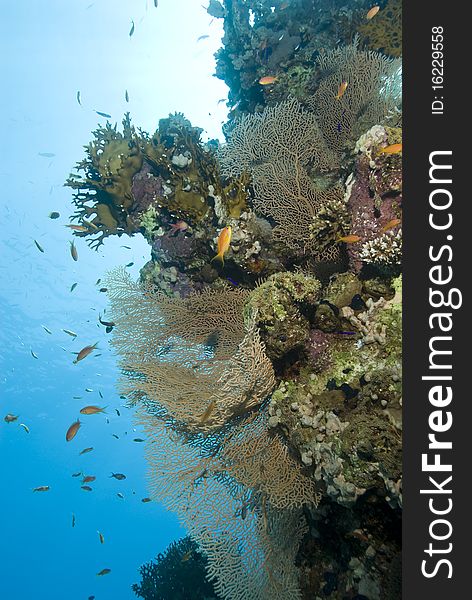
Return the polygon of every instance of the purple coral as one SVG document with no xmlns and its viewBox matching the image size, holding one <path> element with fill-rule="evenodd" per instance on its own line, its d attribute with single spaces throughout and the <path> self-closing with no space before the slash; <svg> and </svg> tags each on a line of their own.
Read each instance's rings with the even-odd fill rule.
<svg viewBox="0 0 472 600">
<path fill-rule="evenodd" d="M 350 233 L 360 237 L 364 243 L 374 240 L 383 234 L 382 229 L 401 214 L 401 182 L 396 169 L 388 170 L 388 165 L 383 164 L 386 159 L 381 159 L 381 163 L 376 165 L 373 171 L 370 165 L 368 157 L 364 155 L 357 160 L 355 179 L 348 202 L 348 207 L 351 217 L 351 229 Z M 362 269 L 363 263 L 360 253 L 363 245 L 358 244 L 349 244 L 347 248 L 351 266 L 357 274 Z"/>
<path fill-rule="evenodd" d="M 330 361 L 329 350 L 330 340 L 332 340 L 332 334 L 326 333 L 320 330 L 315 329 L 311 330 L 307 346 L 309 361 L 315 373 L 319 373 L 328 367 Z"/>
<path fill-rule="evenodd" d="M 156 201 L 164 196 L 164 182 L 163 178 L 152 174 L 150 165 L 144 162 L 140 171 L 134 176 L 131 189 L 134 201 L 129 213 L 131 220 L 140 222 L 142 214 L 148 210 L 150 206 L 158 204 Z"/>
</svg>

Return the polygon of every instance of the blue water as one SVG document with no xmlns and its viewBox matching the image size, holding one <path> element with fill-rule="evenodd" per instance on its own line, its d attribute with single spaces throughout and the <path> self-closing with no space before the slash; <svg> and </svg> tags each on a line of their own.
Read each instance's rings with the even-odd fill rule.
<svg viewBox="0 0 472 600">
<path fill-rule="evenodd" d="M 206 14 L 199 0 L 160 0 L 156 9 L 153 0 L 51 0 L 22 2 L 0 1 L 2 82 L 0 109 L 3 133 L 1 146 L 0 249 L 0 599 L 79 600 L 89 598 L 123 600 L 135 598 L 129 586 L 139 581 L 138 566 L 154 557 L 172 541 L 184 535 L 174 516 L 155 503 L 140 502 L 147 494 L 143 444 L 131 441 L 142 434 L 133 425 L 133 411 L 126 408 L 115 387 L 119 374 L 104 327 L 96 325 L 108 302 L 94 282 L 115 266 L 135 262 L 130 269 L 134 276 L 149 258 L 149 248 L 141 236 L 108 238 L 98 253 L 89 249 L 83 239 L 75 239 L 80 259 L 74 263 L 69 250 L 70 231 L 65 226 L 72 211 L 71 190 L 62 186 L 98 124 L 106 123 L 93 110 L 109 113 L 120 124 L 124 112 L 129 110 L 134 124 L 153 133 L 159 119 L 180 110 L 195 124 L 205 129 L 204 137 L 221 137 L 221 123 L 227 117 L 224 103 L 216 103 L 227 94 L 226 86 L 215 78 L 213 54 L 220 44 L 221 23 Z M 81 416 L 82 427 L 70 444 L 65 441 L 66 430 L 87 404 L 108 405 L 106 414 Z M 91 493 L 80 489 L 81 479 L 71 477 L 78 470 L 97 477 Z M 75 366 L 73 352 L 98 341 L 98 350 Z M 123 482 L 109 477 L 112 471 L 127 474 Z M 3 420 L 8 412 L 20 417 L 9 425 Z M 33 487 L 49 485 L 49 492 L 33 493 Z M 49 220 L 49 211 L 60 211 L 60 219 Z M 62 331 L 63 327 L 77 332 L 75 340 Z M 94 451 L 79 457 L 80 450 L 93 445 Z M 102 577 L 95 576 L 104 567 L 112 572 Z M 97 529 L 104 534 L 105 544 L 100 544 Z M 132 20 L 135 24 L 134 35 L 129 37 Z M 34 239 L 44 248 L 44 254 L 37 249 Z M 207 34 L 211 37 L 197 42 L 198 36 Z M 82 106 L 75 99 L 80 89 Z M 77 520 L 72 529 L 72 512 Z M 51 158 L 38 153 L 53 153 Z"/>
</svg>

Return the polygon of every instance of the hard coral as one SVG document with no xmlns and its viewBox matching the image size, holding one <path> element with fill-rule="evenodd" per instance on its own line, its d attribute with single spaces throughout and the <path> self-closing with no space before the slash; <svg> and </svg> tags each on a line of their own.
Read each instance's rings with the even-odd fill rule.
<svg viewBox="0 0 472 600">
<path fill-rule="evenodd" d="M 402 52 L 402 4 L 401 0 L 388 0 L 384 8 L 377 14 L 375 18 L 364 22 L 357 28 L 361 37 L 361 42 L 370 48 L 375 50 L 379 50 L 390 56 L 399 57 Z"/>
</svg>

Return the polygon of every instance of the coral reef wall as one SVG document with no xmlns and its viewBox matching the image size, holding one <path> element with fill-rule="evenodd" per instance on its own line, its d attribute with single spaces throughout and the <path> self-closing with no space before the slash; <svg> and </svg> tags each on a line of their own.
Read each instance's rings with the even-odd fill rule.
<svg viewBox="0 0 472 600">
<path fill-rule="evenodd" d="M 398 46 L 400 28 L 398 2 L 387 0 L 372 19 L 365 18 L 370 5 L 361 0 L 342 7 L 336 2 L 304 0 L 210 0 L 208 14 L 224 20 L 223 46 L 218 52 L 216 74 L 228 83 L 230 115 L 225 127 L 226 143 L 201 141 L 201 131 L 178 113 L 161 120 L 153 136 L 131 125 L 129 114 L 123 121 L 123 134 L 110 124 L 94 132 L 94 140 L 66 184 L 74 189 L 76 233 L 97 248 L 108 235 L 145 235 L 152 253 L 136 283 L 121 269 L 108 275 L 114 345 L 124 374 L 120 384 L 145 431 L 151 495 L 174 511 L 205 557 L 208 577 L 223 600 L 338 600 L 399 598 L 397 575 L 401 545 L 402 466 L 401 319 L 402 190 L 401 69 Z"/>
</svg>

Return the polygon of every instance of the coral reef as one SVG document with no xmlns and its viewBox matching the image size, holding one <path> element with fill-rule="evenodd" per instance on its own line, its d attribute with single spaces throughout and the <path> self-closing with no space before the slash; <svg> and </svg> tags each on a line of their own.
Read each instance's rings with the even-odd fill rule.
<svg viewBox="0 0 472 600">
<path fill-rule="evenodd" d="M 114 325 L 112 343 L 118 354 L 123 377 L 120 385 L 145 431 L 150 495 L 175 513 L 202 555 L 213 593 L 225 600 L 330 600 L 398 598 L 398 568 L 401 545 L 402 467 L 401 314 L 402 195 L 401 62 L 398 57 L 399 2 L 387 0 L 375 18 L 367 22 L 365 0 L 353 1 L 341 8 L 328 0 L 253 0 L 210 0 L 207 11 L 213 18 L 224 19 L 223 47 L 217 52 L 217 75 L 229 84 L 229 119 L 224 128 L 227 143 L 201 142 L 201 131 L 178 113 L 161 120 L 153 136 L 133 127 L 126 114 L 122 134 L 109 124 L 97 130 L 77 171 L 66 183 L 75 190 L 77 233 L 97 247 L 107 235 L 143 233 L 152 252 L 136 283 L 121 269 L 110 274 L 107 283 Z M 220 232 L 231 226 L 231 237 L 221 265 L 216 261 Z"/>
<path fill-rule="evenodd" d="M 199 550 L 198 545 L 188 536 L 169 545 L 165 552 L 158 555 L 155 560 L 141 566 L 139 570 L 142 579 L 140 583 L 132 585 L 132 589 L 136 596 L 145 600 L 197 600 L 218 600 L 214 587 L 206 578 L 207 559 Z"/>
</svg>

